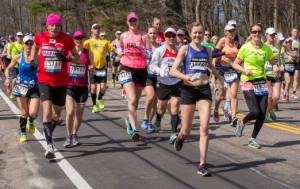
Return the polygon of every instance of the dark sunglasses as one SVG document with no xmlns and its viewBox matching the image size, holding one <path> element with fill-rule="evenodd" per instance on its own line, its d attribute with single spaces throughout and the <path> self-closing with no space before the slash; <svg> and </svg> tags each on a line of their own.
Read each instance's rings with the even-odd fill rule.
<svg viewBox="0 0 300 189">
<path fill-rule="evenodd" d="M 137 19 L 133 18 L 134 19 L 129 19 L 129 22 L 137 22 Z"/>
<path fill-rule="evenodd" d="M 252 34 L 262 34 L 262 31 L 260 30 L 256 31 L 251 31 Z"/>
<path fill-rule="evenodd" d="M 203 34 L 206 36 L 210 36 L 210 34 Z"/>
<path fill-rule="evenodd" d="M 99 30 L 100 30 L 100 27 L 95 27 L 92 29 Z"/>
<path fill-rule="evenodd" d="M 183 34 L 179 34 L 176 36 L 183 37 L 185 36 Z"/>
<path fill-rule="evenodd" d="M 272 34 L 268 34 L 272 37 L 275 37 L 276 35 L 276 33 Z"/>
<path fill-rule="evenodd" d="M 27 46 L 31 46 L 35 43 L 30 42 L 26 42 L 25 45 Z"/>
<path fill-rule="evenodd" d="M 165 37 L 168 38 L 176 38 L 176 35 L 174 34 L 166 34 Z"/>
<path fill-rule="evenodd" d="M 19 35 L 16 37 L 25 37 L 20 35 Z"/>
<path fill-rule="evenodd" d="M 81 37 L 76 37 L 73 39 L 78 40 L 83 40 L 85 38 Z"/>
</svg>

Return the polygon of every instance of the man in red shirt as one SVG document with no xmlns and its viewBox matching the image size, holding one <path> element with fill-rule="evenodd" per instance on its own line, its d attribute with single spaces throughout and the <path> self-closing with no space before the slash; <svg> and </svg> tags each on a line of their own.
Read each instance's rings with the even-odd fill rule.
<svg viewBox="0 0 300 189">
<path fill-rule="evenodd" d="M 157 30 L 157 37 L 156 42 L 159 44 L 161 44 L 165 42 L 165 40 L 164 33 L 160 31 L 161 22 L 159 18 L 155 17 L 153 19 L 152 26 L 156 28 Z"/>
<path fill-rule="evenodd" d="M 49 159 L 54 159 L 55 157 L 52 138 L 52 134 L 59 118 L 61 115 L 62 108 L 65 104 L 66 90 L 68 83 L 68 79 L 67 62 L 79 63 L 79 55 L 75 47 L 75 44 L 71 36 L 61 32 L 62 27 L 61 22 L 61 17 L 55 13 L 51 13 L 47 18 L 46 25 L 47 31 L 38 33 L 35 38 L 33 47 L 32 49 L 30 65 L 32 69 L 39 68 L 38 77 L 39 87 L 43 109 L 43 124 L 44 134 L 48 145 L 46 150 L 45 157 Z M 39 64 L 37 61 L 38 53 L 39 51 Z M 70 51 L 73 56 L 67 56 Z"/>
</svg>

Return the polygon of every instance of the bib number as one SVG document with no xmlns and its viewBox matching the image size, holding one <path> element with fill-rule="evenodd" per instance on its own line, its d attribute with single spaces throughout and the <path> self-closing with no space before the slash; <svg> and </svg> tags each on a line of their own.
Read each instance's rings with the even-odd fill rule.
<svg viewBox="0 0 300 189">
<path fill-rule="evenodd" d="M 20 84 L 16 84 L 12 91 L 12 93 L 16 96 L 21 97 L 25 97 L 28 91 L 28 85 L 19 83 Z"/>
<path fill-rule="evenodd" d="M 105 77 L 106 75 L 106 70 L 104 69 L 99 69 L 101 70 L 96 70 L 96 76 L 99 77 Z"/>
<path fill-rule="evenodd" d="M 253 86 L 254 92 L 256 96 L 267 96 L 268 94 L 268 89 L 267 85 L 266 80 L 262 80 L 258 81 L 253 81 Z"/>
<path fill-rule="evenodd" d="M 60 73 L 61 71 L 61 69 L 62 61 L 45 61 L 44 68 L 45 66 L 45 71 L 48 73 Z"/>
<path fill-rule="evenodd" d="M 70 77 L 77 78 L 83 78 L 85 77 L 86 67 L 85 65 L 72 63 L 70 67 Z"/>
<path fill-rule="evenodd" d="M 119 81 L 121 85 L 125 85 L 124 84 L 132 81 L 132 77 L 131 72 L 122 71 L 120 72 L 118 78 L 119 76 Z"/>
<path fill-rule="evenodd" d="M 295 65 L 293 64 L 285 64 L 285 68 L 287 72 L 294 72 L 295 69 Z"/>
<path fill-rule="evenodd" d="M 226 71 L 224 74 L 224 78 L 226 83 L 230 83 L 238 79 L 238 75 L 237 74 L 234 70 L 229 70 L 231 71 Z"/>
</svg>

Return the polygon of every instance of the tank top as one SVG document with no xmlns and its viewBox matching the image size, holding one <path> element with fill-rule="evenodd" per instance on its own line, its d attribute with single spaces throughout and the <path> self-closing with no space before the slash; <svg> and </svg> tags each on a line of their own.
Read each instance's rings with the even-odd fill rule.
<svg viewBox="0 0 300 189">
<path fill-rule="evenodd" d="M 171 67 L 172 67 L 178 53 L 173 53 L 167 49 L 166 50 L 163 55 L 161 61 L 159 62 L 160 66 L 160 68 L 165 70 L 165 76 L 163 77 L 158 76 L 157 80 L 161 83 L 165 84 L 166 85 L 173 85 L 179 83 L 181 80 L 175 77 L 170 74 Z"/>
<path fill-rule="evenodd" d="M 37 79 L 38 81 L 37 74 L 37 70 L 39 69 L 31 70 L 30 68 L 30 64 L 26 62 L 25 61 L 25 57 L 23 52 L 21 55 L 21 61 L 20 61 L 18 69 L 19 69 L 19 79 L 18 77 L 16 83 L 21 83 L 27 85 L 28 85 L 29 88 L 38 88 L 38 84 Z"/>
<path fill-rule="evenodd" d="M 146 48 L 144 43 L 142 39 L 142 31 L 139 31 L 138 35 L 130 36 L 129 32 L 127 32 L 124 41 L 123 39 L 124 47 L 124 55 L 122 58 L 122 64 L 127 67 L 140 69 L 145 68 L 146 68 L 147 65 L 146 60 Z"/>
<path fill-rule="evenodd" d="M 224 46 L 221 51 L 222 52 L 234 52 L 231 54 L 226 54 L 221 57 L 221 60 L 224 61 L 225 61 L 229 58 L 234 58 L 236 57 L 238 53 L 238 49 L 236 44 L 234 41 L 234 45 L 235 46 L 231 47 L 227 44 L 226 39 L 225 42 Z"/>
<path fill-rule="evenodd" d="M 115 48 L 116 48 L 118 53 L 121 53 L 122 52 L 122 48 L 120 42 L 120 41 L 115 40 Z"/>
<path fill-rule="evenodd" d="M 206 47 L 201 46 L 204 48 L 200 51 L 198 51 L 194 49 L 188 43 L 188 51 L 187 55 L 184 60 L 183 65 L 184 63 L 184 73 L 187 74 L 199 73 L 200 72 L 204 74 L 207 74 L 207 68 L 209 57 L 208 51 L 207 51 Z"/>
<path fill-rule="evenodd" d="M 266 66 L 267 72 L 266 70 L 266 75 L 270 77 L 275 77 L 275 74 L 273 72 L 273 67 L 270 63 L 269 61 L 266 62 Z M 277 62 L 278 65 L 279 55 L 279 48 L 277 44 L 276 43 L 272 49 L 271 47 L 272 53 L 273 51 L 274 58 Z"/>
</svg>

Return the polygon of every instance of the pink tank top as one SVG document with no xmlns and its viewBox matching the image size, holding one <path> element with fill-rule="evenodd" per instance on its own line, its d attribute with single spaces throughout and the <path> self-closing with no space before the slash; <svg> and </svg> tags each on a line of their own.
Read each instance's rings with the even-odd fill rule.
<svg viewBox="0 0 300 189">
<path fill-rule="evenodd" d="M 146 63 L 146 48 L 144 43 L 142 39 L 142 31 L 139 31 L 138 35 L 130 36 L 129 32 L 127 32 L 127 33 L 124 40 L 123 39 L 124 49 L 124 55 L 122 60 L 122 64 L 127 67 L 140 69 L 142 68 L 146 68 L 147 64 Z"/>
</svg>

